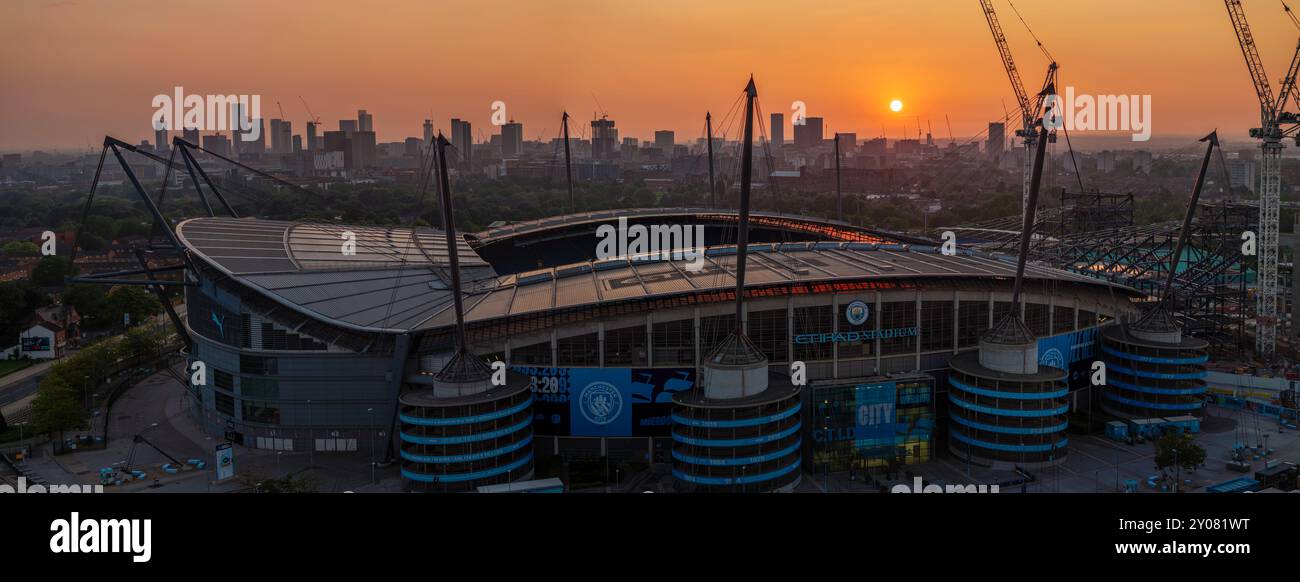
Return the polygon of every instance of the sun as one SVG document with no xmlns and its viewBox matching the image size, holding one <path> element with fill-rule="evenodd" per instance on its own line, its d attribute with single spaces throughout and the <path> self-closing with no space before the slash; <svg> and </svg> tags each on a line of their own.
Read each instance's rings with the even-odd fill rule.
<svg viewBox="0 0 1300 582">
<path fill-rule="evenodd" d="M 896 99 L 890 102 L 889 107 L 893 112 L 897 113 L 902 111 L 904 103 L 900 100 Z"/>
</svg>

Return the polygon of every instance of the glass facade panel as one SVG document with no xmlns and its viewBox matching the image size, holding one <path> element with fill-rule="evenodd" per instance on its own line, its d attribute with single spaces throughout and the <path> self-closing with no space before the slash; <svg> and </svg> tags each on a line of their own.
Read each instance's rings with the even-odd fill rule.
<svg viewBox="0 0 1300 582">
<path fill-rule="evenodd" d="M 804 334 L 828 334 L 832 332 L 833 309 L 830 305 L 810 307 L 799 307 L 794 310 L 794 332 L 796 336 Z M 834 344 L 830 342 L 796 343 L 794 345 L 794 359 L 802 361 L 830 360 L 833 356 Z"/>
<path fill-rule="evenodd" d="M 556 366 L 589 367 L 599 366 L 599 337 L 597 333 L 591 333 L 556 340 Z"/>
<path fill-rule="evenodd" d="M 952 301 L 923 301 L 922 305 L 921 324 L 922 344 L 921 351 L 951 350 L 953 346 L 953 325 L 954 313 Z"/>
<path fill-rule="evenodd" d="M 647 337 L 645 325 L 605 330 L 605 366 L 645 366 L 648 362 Z"/>
<path fill-rule="evenodd" d="M 881 320 L 880 329 L 884 332 L 891 330 L 901 330 L 917 327 L 916 304 L 913 300 L 902 302 L 887 302 L 881 304 Z M 915 352 L 917 337 L 913 335 L 902 335 L 891 338 L 881 338 L 881 355 L 891 355 Z"/>
<path fill-rule="evenodd" d="M 980 338 L 989 328 L 989 305 L 987 301 L 961 301 L 958 310 L 958 347 L 963 348 L 977 346 Z"/>
<path fill-rule="evenodd" d="M 688 319 L 670 322 L 655 323 L 653 327 L 653 358 L 655 366 L 686 365 L 695 365 L 695 339 L 694 320 Z"/>
</svg>

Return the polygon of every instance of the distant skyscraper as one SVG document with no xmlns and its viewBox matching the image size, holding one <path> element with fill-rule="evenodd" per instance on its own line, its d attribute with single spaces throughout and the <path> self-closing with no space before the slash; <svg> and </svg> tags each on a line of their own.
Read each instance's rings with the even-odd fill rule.
<svg viewBox="0 0 1300 582">
<path fill-rule="evenodd" d="M 306 126 L 307 132 L 307 150 L 312 152 L 319 150 L 321 144 L 319 143 L 317 134 L 318 130 L 318 124 L 313 121 L 309 121 Z"/>
<path fill-rule="evenodd" d="M 364 131 L 373 132 L 373 116 L 363 109 L 358 111 L 358 131 Z"/>
<path fill-rule="evenodd" d="M 657 130 L 654 134 L 655 147 L 662 151 L 665 156 L 672 156 L 675 143 L 675 133 L 670 130 Z"/>
<path fill-rule="evenodd" d="M 170 149 L 170 145 L 168 137 L 168 130 L 165 128 L 155 130 L 155 151 L 160 154 Z"/>
<path fill-rule="evenodd" d="M 408 137 L 404 142 L 403 155 L 406 157 L 419 157 L 421 151 L 424 143 L 420 138 Z"/>
<path fill-rule="evenodd" d="M 296 134 L 292 136 L 292 150 L 294 154 L 300 153 L 303 149 L 303 143 L 302 136 Z"/>
<path fill-rule="evenodd" d="M 256 129 L 251 131 L 256 131 L 256 139 L 244 143 L 244 147 L 241 151 L 255 155 L 261 155 L 265 153 L 267 140 L 266 131 L 265 120 L 258 118 L 253 120 L 253 125 Z"/>
<path fill-rule="evenodd" d="M 770 120 L 771 143 L 775 146 L 783 146 L 785 142 L 784 133 L 784 114 L 780 113 L 771 113 Z"/>
<path fill-rule="evenodd" d="M 512 120 L 510 122 L 502 126 L 501 135 L 502 157 L 516 157 L 522 154 L 523 145 L 523 131 L 521 123 L 517 123 Z"/>
<path fill-rule="evenodd" d="M 619 143 L 617 130 L 614 121 L 602 116 L 602 118 L 591 121 L 592 135 L 592 159 L 613 159 Z"/>
<path fill-rule="evenodd" d="M 339 120 L 339 131 L 342 131 L 349 139 L 358 129 L 358 121 L 351 119 Z"/>
<path fill-rule="evenodd" d="M 801 148 L 814 147 L 820 145 L 823 141 L 823 118 L 819 117 L 805 117 L 803 125 L 794 125 L 794 141 L 796 146 Z"/>
<path fill-rule="evenodd" d="M 433 143 L 434 137 L 433 125 L 431 119 L 425 119 L 423 123 L 423 139 L 425 147 L 427 147 Z"/>
<path fill-rule="evenodd" d="M 1005 144 L 1005 124 L 1002 122 L 990 122 L 988 126 L 988 137 L 985 150 L 988 157 L 992 160 L 999 160 L 1004 152 Z"/>
<path fill-rule="evenodd" d="M 374 131 L 369 131 L 357 130 L 351 137 L 353 167 L 359 169 L 371 167 L 376 165 L 377 158 L 376 154 L 377 150 L 376 137 Z"/>
<path fill-rule="evenodd" d="M 353 167 L 353 151 L 351 145 L 351 140 L 345 131 L 339 131 L 325 131 L 323 134 L 323 149 L 325 153 L 335 152 L 339 152 L 343 154 L 344 158 L 343 168 L 349 169 Z"/>
<path fill-rule="evenodd" d="M 291 122 L 279 119 L 270 119 L 271 139 L 271 149 L 272 153 L 283 154 L 292 152 L 292 135 Z"/>
<path fill-rule="evenodd" d="M 451 121 L 451 142 L 465 167 L 470 166 L 472 159 L 472 132 L 470 123 L 454 117 Z"/>
<path fill-rule="evenodd" d="M 231 141 L 223 134 L 213 134 L 202 137 L 202 147 L 207 150 L 223 156 L 228 156 L 232 155 L 231 146 Z"/>
<path fill-rule="evenodd" d="M 182 139 L 187 142 L 201 147 L 200 138 L 200 133 L 198 129 L 184 128 L 182 134 Z"/>
</svg>

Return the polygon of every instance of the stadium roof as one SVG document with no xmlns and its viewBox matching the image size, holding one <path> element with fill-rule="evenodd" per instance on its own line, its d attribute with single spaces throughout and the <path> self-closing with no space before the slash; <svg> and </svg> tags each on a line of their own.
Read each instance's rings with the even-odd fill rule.
<svg viewBox="0 0 1300 582">
<path fill-rule="evenodd" d="M 490 244 L 521 235 L 537 233 L 580 225 L 610 222 L 623 218 L 633 221 L 640 219 L 662 219 L 676 217 L 686 217 L 698 219 L 710 219 L 735 222 L 738 215 L 735 209 L 698 208 L 685 207 L 681 208 L 661 208 L 621 209 L 563 215 L 527 221 L 513 222 L 491 227 L 481 232 L 469 236 L 470 240 L 477 245 Z M 899 242 L 916 238 L 852 225 L 847 222 L 817 217 L 771 212 L 754 212 L 749 213 L 754 226 L 781 224 L 787 228 L 825 234 L 834 240 L 851 240 L 857 242 Z"/>
<path fill-rule="evenodd" d="M 241 283 L 294 310 L 323 321 L 358 331 L 401 332 L 439 328 L 452 325 L 451 296 L 444 266 L 447 255 L 441 231 L 417 228 L 418 247 L 412 241 L 410 229 L 361 227 L 228 218 L 196 218 L 177 226 L 178 236 L 198 257 Z M 729 290 L 734 288 L 735 245 L 708 248 L 698 270 L 691 271 L 688 260 L 666 260 L 651 256 L 593 261 L 500 277 L 467 246 L 459 249 L 465 282 L 467 319 L 471 322 L 618 302 Z M 849 242 L 804 242 L 749 245 L 747 286 L 764 287 L 794 283 L 969 278 L 1014 278 L 1015 263 L 1012 257 L 960 250 L 958 256 L 944 256 L 935 247 Z M 1026 269 L 1027 279 L 1105 285 L 1104 281 L 1082 275 L 1030 265 Z M 357 235 L 356 256 L 345 257 L 338 252 L 342 232 L 350 230 Z"/>
</svg>

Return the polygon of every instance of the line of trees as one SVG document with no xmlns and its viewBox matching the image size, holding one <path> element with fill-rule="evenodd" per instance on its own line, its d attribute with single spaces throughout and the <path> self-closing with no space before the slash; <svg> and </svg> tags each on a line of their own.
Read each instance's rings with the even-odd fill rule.
<svg viewBox="0 0 1300 582">
<path fill-rule="evenodd" d="M 114 376 L 129 372 L 134 368 L 158 356 L 170 343 L 174 334 L 165 327 L 144 325 L 131 328 L 125 334 L 89 345 L 54 364 L 38 386 L 38 392 L 32 403 L 33 422 L 37 433 L 60 433 L 60 441 L 64 431 L 87 427 L 90 394 L 100 385 Z"/>
</svg>

